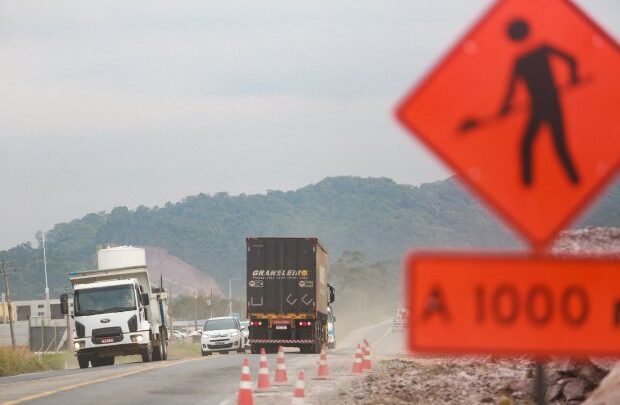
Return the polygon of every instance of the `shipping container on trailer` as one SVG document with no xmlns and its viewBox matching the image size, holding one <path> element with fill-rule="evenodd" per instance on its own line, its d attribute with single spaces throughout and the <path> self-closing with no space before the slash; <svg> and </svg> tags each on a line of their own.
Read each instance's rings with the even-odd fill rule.
<svg viewBox="0 0 620 405">
<path fill-rule="evenodd" d="M 330 298 L 327 282 L 328 276 L 328 254 L 317 238 L 263 237 L 251 237 L 246 239 L 247 249 L 247 309 L 250 326 L 249 336 L 252 352 L 258 352 L 262 346 L 269 352 L 275 352 L 279 346 L 299 347 L 302 352 L 319 352 L 322 346 L 327 344 L 327 308 Z"/>
</svg>

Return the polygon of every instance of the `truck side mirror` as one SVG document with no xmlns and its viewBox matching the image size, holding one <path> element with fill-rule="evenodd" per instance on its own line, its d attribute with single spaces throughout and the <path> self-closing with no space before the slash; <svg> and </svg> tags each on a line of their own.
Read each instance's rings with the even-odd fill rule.
<svg viewBox="0 0 620 405">
<path fill-rule="evenodd" d="M 330 304 L 334 302 L 335 300 L 335 289 L 331 286 L 329 286 L 330 293 L 329 298 L 329 302 Z"/>
<path fill-rule="evenodd" d="M 140 301 L 143 306 L 149 306 L 150 302 L 148 293 L 143 293 L 141 294 L 140 295 Z"/>
<path fill-rule="evenodd" d="M 68 306 L 68 294 L 66 293 L 62 293 L 60 296 L 60 305 L 61 313 L 62 315 L 66 315 L 69 313 Z"/>
</svg>

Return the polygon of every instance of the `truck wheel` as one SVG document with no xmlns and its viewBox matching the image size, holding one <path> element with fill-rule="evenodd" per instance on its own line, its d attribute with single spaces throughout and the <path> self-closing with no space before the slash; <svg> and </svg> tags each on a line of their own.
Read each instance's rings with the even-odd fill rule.
<svg viewBox="0 0 620 405">
<path fill-rule="evenodd" d="M 322 349 L 322 347 L 320 343 L 318 343 L 314 345 L 314 353 L 316 354 L 320 354 Z"/>
<path fill-rule="evenodd" d="M 250 348 L 251 354 L 257 354 L 261 351 L 260 350 L 257 346 L 253 345 L 251 345 Z"/>
<path fill-rule="evenodd" d="M 153 359 L 153 349 L 150 343 L 149 342 L 145 348 L 144 348 L 142 353 L 141 354 L 143 362 L 151 362 Z"/>
<path fill-rule="evenodd" d="M 162 350 L 163 354 L 162 356 L 162 360 L 167 360 L 168 356 L 167 345 L 168 347 L 168 341 L 165 333 L 161 335 L 162 339 Z"/>
<path fill-rule="evenodd" d="M 102 358 L 95 358 L 97 359 L 92 359 L 91 362 L 93 368 L 95 367 L 99 367 L 107 364 L 105 363 L 106 359 Z"/>
<path fill-rule="evenodd" d="M 160 334 L 160 339 L 157 340 L 156 344 L 153 348 L 153 350 L 152 357 L 153 361 L 158 361 L 162 360 L 162 347 L 161 336 Z"/>
<path fill-rule="evenodd" d="M 114 365 L 115 361 L 115 357 L 113 356 L 112 356 L 108 358 L 107 359 L 106 365 L 110 365 L 108 366 Z"/>
<path fill-rule="evenodd" d="M 88 368 L 90 360 L 87 358 L 86 358 L 83 356 L 78 355 L 77 358 L 78 363 L 80 368 L 83 369 Z"/>
</svg>

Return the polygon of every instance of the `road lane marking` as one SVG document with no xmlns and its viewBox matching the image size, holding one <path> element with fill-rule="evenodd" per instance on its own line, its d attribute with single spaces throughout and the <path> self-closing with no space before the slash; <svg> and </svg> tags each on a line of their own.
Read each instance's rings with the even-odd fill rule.
<svg viewBox="0 0 620 405">
<path fill-rule="evenodd" d="M 13 400 L 0 403 L 0 405 L 13 405 L 42 398 L 59 393 L 75 389 L 80 387 L 102 382 L 104 382 L 152 370 L 174 366 L 186 363 L 192 361 L 203 360 L 199 358 L 193 358 L 189 359 L 185 359 L 175 363 L 161 364 L 150 366 L 127 372 L 99 378 L 97 379 L 74 384 L 26 396 Z"/>
</svg>

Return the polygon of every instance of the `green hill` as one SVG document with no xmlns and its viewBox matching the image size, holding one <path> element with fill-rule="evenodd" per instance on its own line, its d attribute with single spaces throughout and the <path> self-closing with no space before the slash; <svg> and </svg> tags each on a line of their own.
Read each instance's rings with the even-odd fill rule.
<svg viewBox="0 0 620 405">
<path fill-rule="evenodd" d="M 335 262 L 345 251 L 361 251 L 369 261 L 400 260 L 404 252 L 413 247 L 487 248 L 519 248 L 516 237 L 475 201 L 452 179 L 422 185 L 418 187 L 399 184 L 386 178 L 333 177 L 294 191 L 271 191 L 266 194 L 229 196 L 226 192 L 213 195 L 201 194 L 189 197 L 178 203 L 168 203 L 163 207 L 139 207 L 133 211 L 120 206 L 107 213 L 90 214 L 70 222 L 59 224 L 46 234 L 50 286 L 55 297 L 67 286 L 67 272 L 94 267 L 96 245 L 106 243 L 156 246 L 166 248 L 169 253 L 210 274 L 223 285 L 232 277 L 243 277 L 245 267 L 245 237 L 250 236 L 318 236 L 329 250 L 331 262 Z M 38 296 L 43 292 L 42 253 L 38 247 L 25 243 L 0 253 L 0 259 L 11 260 L 19 272 L 11 278 L 13 295 L 22 298 Z M 620 226 L 620 187 L 614 187 L 582 224 Z"/>
</svg>

